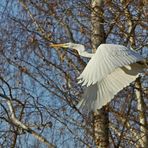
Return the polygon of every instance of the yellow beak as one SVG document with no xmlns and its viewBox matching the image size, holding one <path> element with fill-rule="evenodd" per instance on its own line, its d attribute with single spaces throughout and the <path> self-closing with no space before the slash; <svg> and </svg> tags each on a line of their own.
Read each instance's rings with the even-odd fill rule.
<svg viewBox="0 0 148 148">
<path fill-rule="evenodd" d="M 59 47 L 67 48 L 68 47 L 64 44 L 50 44 L 50 47 L 60 48 Z"/>
</svg>

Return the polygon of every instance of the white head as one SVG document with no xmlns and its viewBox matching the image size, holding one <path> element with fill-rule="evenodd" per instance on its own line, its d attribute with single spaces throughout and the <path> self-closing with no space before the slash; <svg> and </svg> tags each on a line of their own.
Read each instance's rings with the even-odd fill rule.
<svg viewBox="0 0 148 148">
<path fill-rule="evenodd" d="M 66 48 L 74 49 L 78 51 L 79 55 L 83 56 L 84 57 L 90 58 L 94 55 L 85 51 L 85 47 L 83 45 L 79 44 L 77 44 L 69 42 L 70 43 L 58 44 L 51 44 L 50 47 L 59 48 L 59 47 Z"/>
<path fill-rule="evenodd" d="M 77 44 L 69 42 L 70 43 L 66 43 L 63 45 L 67 48 L 77 49 L 81 47 L 82 45 L 81 44 Z"/>
</svg>

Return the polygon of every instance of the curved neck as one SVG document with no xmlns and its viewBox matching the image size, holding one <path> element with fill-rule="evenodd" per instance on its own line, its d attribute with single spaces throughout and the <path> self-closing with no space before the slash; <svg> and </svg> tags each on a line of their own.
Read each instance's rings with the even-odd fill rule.
<svg viewBox="0 0 148 148">
<path fill-rule="evenodd" d="M 94 53 L 90 53 L 86 51 L 84 45 L 79 45 L 79 46 L 76 50 L 78 51 L 79 55 L 84 57 L 91 58 L 92 58 L 93 54 Z"/>
<path fill-rule="evenodd" d="M 79 55 L 84 57 L 91 58 L 93 58 L 91 57 L 95 54 L 91 53 L 90 53 L 86 51 L 82 51 L 84 52 L 79 52 Z"/>
</svg>

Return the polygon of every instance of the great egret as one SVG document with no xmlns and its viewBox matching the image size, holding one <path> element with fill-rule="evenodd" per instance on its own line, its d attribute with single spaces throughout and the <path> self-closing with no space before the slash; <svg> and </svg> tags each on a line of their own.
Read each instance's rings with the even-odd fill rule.
<svg viewBox="0 0 148 148">
<path fill-rule="evenodd" d="M 88 111 L 96 111 L 96 110 L 101 108 L 109 102 L 117 93 L 136 79 L 142 71 L 145 66 L 142 65 L 137 63 L 136 62 L 144 60 L 143 56 L 142 56 L 138 53 L 125 47 L 126 46 L 111 44 L 101 44 L 97 49 L 96 53 L 89 53 L 86 51 L 84 46 L 80 44 L 68 43 L 64 43 L 66 44 L 52 44 L 49 46 L 54 47 L 59 47 L 75 49 L 77 50 L 80 56 L 85 56 L 83 57 L 91 58 L 87 65 L 81 74 L 78 78 L 80 83 L 87 86 L 81 101 L 79 102 L 78 106 Z"/>
</svg>

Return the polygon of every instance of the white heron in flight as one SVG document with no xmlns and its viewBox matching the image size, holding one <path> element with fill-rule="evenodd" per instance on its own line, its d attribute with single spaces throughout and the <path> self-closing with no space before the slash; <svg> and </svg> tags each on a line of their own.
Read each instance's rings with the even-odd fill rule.
<svg viewBox="0 0 148 148">
<path fill-rule="evenodd" d="M 97 49 L 96 53 L 89 53 L 86 51 L 84 46 L 80 44 L 68 43 L 64 43 L 66 44 L 52 44 L 49 46 L 54 47 L 60 47 L 74 49 L 78 51 L 79 55 L 84 57 L 91 58 L 87 65 L 81 74 L 78 78 L 79 79 L 79 83 L 81 83 L 87 87 L 82 97 L 82 99 L 79 103 L 78 106 L 88 111 L 96 111 L 96 110 L 101 108 L 113 99 L 116 94 L 125 87 L 127 86 L 136 79 L 145 67 L 145 66 L 142 65 L 137 63 L 136 62 L 144 60 L 143 56 L 142 56 L 138 53 L 125 47 L 126 46 L 111 44 L 101 44 Z"/>
</svg>

